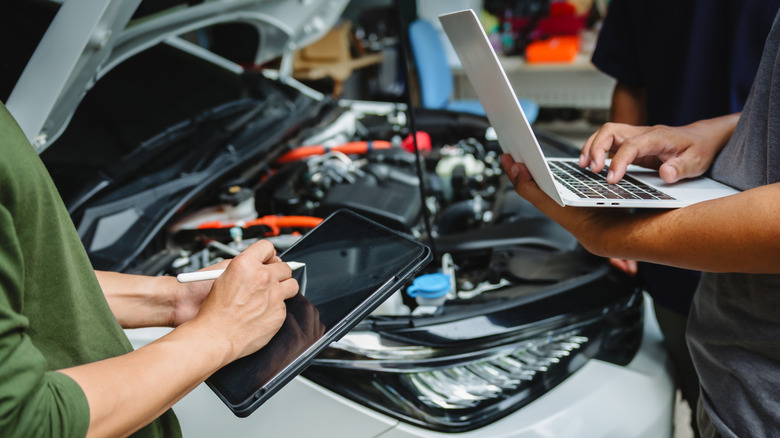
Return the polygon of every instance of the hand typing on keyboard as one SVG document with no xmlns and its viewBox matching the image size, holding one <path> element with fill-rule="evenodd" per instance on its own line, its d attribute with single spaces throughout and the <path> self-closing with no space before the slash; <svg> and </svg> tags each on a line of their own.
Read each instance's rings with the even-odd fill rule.
<svg viewBox="0 0 780 438">
<path fill-rule="evenodd" d="M 734 114 L 678 127 L 658 126 L 635 126 L 623 124 L 609 123 L 604 125 L 586 141 L 579 159 L 579 164 L 581 168 L 590 167 L 591 171 L 598 173 L 604 170 L 607 153 L 614 152 L 607 176 L 607 183 L 614 184 L 622 179 L 629 164 L 658 169 L 660 177 L 668 183 L 702 175 L 710 166 L 715 156 L 727 142 L 736 124 L 739 114 Z"/>
<path fill-rule="evenodd" d="M 580 168 L 572 162 L 564 161 L 549 161 L 550 167 L 556 180 L 581 198 L 596 199 L 652 199 L 669 200 L 673 198 L 644 183 L 629 176 L 625 176 L 614 184 L 607 183 L 604 178 L 609 173 L 606 167 L 597 174 L 587 169 Z"/>
</svg>

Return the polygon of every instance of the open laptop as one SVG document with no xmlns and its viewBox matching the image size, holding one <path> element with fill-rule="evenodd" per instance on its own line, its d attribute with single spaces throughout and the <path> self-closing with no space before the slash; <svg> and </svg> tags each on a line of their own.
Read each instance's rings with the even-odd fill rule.
<svg viewBox="0 0 780 438">
<path fill-rule="evenodd" d="M 674 184 L 665 183 L 658 175 L 658 171 L 630 165 L 629 171 L 619 184 L 611 185 L 606 182 L 606 168 L 599 175 L 579 167 L 575 158 L 546 158 L 525 116 L 512 87 L 474 11 L 464 10 L 438 16 L 450 40 L 498 138 L 500 146 L 518 162 L 523 162 L 540 188 L 560 205 L 595 207 L 660 208 L 675 208 L 736 193 L 737 190 L 707 178 L 688 179 Z"/>
</svg>

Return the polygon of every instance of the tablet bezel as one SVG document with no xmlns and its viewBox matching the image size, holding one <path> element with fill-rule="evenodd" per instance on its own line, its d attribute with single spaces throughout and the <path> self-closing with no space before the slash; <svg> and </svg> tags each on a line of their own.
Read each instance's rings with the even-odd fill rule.
<svg viewBox="0 0 780 438">
<path fill-rule="evenodd" d="M 307 237 L 319 232 L 327 232 L 334 227 L 336 222 L 344 219 L 360 223 L 390 237 L 399 238 L 419 249 L 415 255 L 402 264 L 401 271 L 390 276 L 343 317 L 326 331 L 324 335 L 307 348 L 269 380 L 254 390 L 250 396 L 238 403 L 231 402 L 223 393 L 223 389 L 210 378 L 205 382 L 237 417 L 245 417 L 252 413 L 274 394 L 296 376 L 305 370 L 317 355 L 332 342 L 339 339 L 368 315 L 432 260 L 431 250 L 427 246 L 411 237 L 389 228 L 347 209 L 340 209 L 332 214 L 279 256 L 284 260 L 286 254 L 307 243 Z M 310 280 L 308 287 L 313 287 Z"/>
</svg>

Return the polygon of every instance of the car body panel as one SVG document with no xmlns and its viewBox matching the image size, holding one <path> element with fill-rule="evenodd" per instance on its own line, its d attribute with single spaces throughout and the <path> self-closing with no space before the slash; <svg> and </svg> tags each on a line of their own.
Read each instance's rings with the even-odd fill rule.
<svg viewBox="0 0 780 438">
<path fill-rule="evenodd" d="M 170 40 L 175 44 L 182 45 L 181 34 L 215 24 L 231 22 L 248 23 L 257 29 L 261 41 L 255 56 L 255 63 L 259 64 L 291 52 L 316 40 L 326 33 L 338 19 L 348 0 L 212 0 L 130 22 L 141 0 L 69 0 L 63 3 L 5 104 L 38 152 L 42 152 L 59 137 L 82 98 L 97 80 L 125 59 L 153 45 Z"/>
<path fill-rule="evenodd" d="M 456 435 L 463 438 L 582 438 L 667 438 L 672 436 L 674 388 L 671 365 L 663 345 L 663 337 L 653 315 L 651 299 L 646 295 L 644 326 L 645 335 L 638 353 L 627 366 L 619 366 L 598 360 L 591 360 L 572 376 L 543 396 L 510 415 L 485 427 Z M 325 389 L 303 377 L 296 377 L 249 418 L 236 418 L 203 383 L 174 406 L 185 436 L 224 436 L 237 437 L 276 436 L 333 436 L 361 438 L 429 438 L 451 436 L 445 433 L 434 432 L 394 420 Z M 126 331 L 133 344 L 137 348 L 166 333 L 170 329 L 140 329 Z"/>
</svg>

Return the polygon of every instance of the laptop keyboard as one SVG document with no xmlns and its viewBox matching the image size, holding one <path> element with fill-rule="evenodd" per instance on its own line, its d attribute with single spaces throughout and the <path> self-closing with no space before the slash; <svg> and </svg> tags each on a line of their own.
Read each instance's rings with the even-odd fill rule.
<svg viewBox="0 0 780 438">
<path fill-rule="evenodd" d="M 579 167 L 576 163 L 568 161 L 555 161 L 549 160 L 551 170 L 557 181 L 582 198 L 595 199 L 639 199 L 662 200 L 673 200 L 676 199 L 654 188 L 627 175 L 622 178 L 617 184 L 610 184 L 606 183 L 607 167 L 598 174 Z"/>
</svg>

